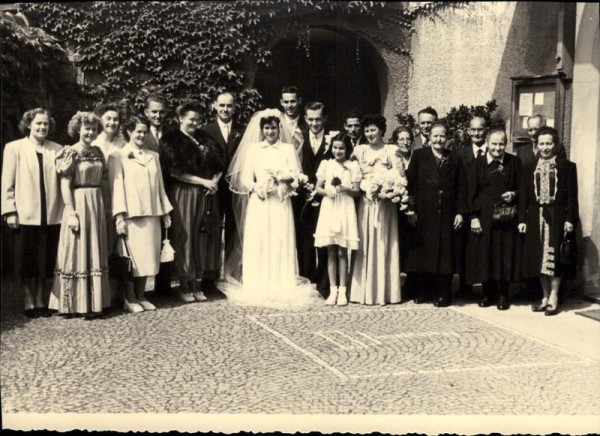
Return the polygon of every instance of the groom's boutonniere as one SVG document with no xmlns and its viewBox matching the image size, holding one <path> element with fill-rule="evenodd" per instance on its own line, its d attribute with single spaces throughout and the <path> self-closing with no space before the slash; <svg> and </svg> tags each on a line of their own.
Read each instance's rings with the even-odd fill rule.
<svg viewBox="0 0 600 436">
<path fill-rule="evenodd" d="M 326 150 L 324 151 L 328 151 L 331 146 L 331 143 L 334 137 L 335 137 L 341 132 L 337 131 L 330 131 L 329 133 L 324 136 L 325 141 L 326 145 Z"/>
</svg>

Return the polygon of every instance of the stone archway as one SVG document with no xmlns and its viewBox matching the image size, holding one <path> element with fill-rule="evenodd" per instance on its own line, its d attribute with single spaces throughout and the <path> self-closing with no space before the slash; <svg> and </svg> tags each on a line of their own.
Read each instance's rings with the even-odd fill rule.
<svg viewBox="0 0 600 436">
<path fill-rule="evenodd" d="M 388 88 L 386 67 L 376 50 L 364 39 L 348 31 L 324 27 L 311 27 L 309 40 L 310 48 L 308 57 L 306 48 L 298 45 L 299 35 L 292 31 L 275 42 L 271 49 L 273 62 L 271 66 L 260 66 L 256 72 L 254 85 L 262 95 L 266 107 L 279 107 L 280 92 L 284 85 L 298 85 L 304 103 L 315 100 L 324 102 L 328 110 L 330 127 L 341 128 L 343 115 L 347 110 L 355 108 L 365 113 L 383 113 Z"/>
</svg>

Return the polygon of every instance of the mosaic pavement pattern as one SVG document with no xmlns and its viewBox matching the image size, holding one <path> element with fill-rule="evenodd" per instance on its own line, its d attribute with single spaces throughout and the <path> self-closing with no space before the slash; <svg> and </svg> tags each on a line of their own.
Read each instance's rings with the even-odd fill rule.
<svg viewBox="0 0 600 436">
<path fill-rule="evenodd" d="M 94 321 L 57 318 L 28 320 L 2 307 L 0 370 L 3 412 L 143 412 L 355 414 L 518 414 L 596 414 L 600 407 L 600 363 L 504 329 L 454 310 L 407 304 L 383 307 L 350 306 L 345 308 L 319 306 L 291 311 L 234 306 L 222 300 L 186 305 L 166 297 L 154 299 L 160 310 L 133 315 L 117 313 L 112 317 Z"/>
</svg>

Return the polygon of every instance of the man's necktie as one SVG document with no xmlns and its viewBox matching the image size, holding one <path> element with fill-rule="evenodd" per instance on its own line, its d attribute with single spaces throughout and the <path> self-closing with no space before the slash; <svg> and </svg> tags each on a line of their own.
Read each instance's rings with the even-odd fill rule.
<svg viewBox="0 0 600 436">
<path fill-rule="evenodd" d="M 480 158 L 482 157 L 484 153 L 483 149 L 479 148 L 477 151 L 477 153 L 476 158 Z"/>
<path fill-rule="evenodd" d="M 230 134 L 229 129 L 229 125 L 225 124 L 224 133 L 225 133 L 224 138 L 226 143 L 228 142 L 229 134 Z"/>
</svg>

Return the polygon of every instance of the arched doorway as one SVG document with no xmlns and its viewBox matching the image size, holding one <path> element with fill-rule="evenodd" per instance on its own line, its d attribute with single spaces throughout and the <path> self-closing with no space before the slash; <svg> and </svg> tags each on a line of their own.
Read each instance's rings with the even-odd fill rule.
<svg viewBox="0 0 600 436">
<path fill-rule="evenodd" d="M 315 100 L 322 101 L 327 107 L 330 128 L 342 128 L 342 115 L 350 109 L 356 108 L 365 113 L 380 113 L 382 109 L 382 90 L 387 90 L 387 84 L 379 83 L 385 75 L 379 74 L 382 62 L 373 47 L 364 40 L 349 32 L 324 28 L 310 28 L 308 42 L 310 48 L 308 58 L 306 47 L 298 45 L 299 37 L 298 32 L 291 32 L 275 43 L 271 49 L 272 55 L 272 65 L 268 67 L 262 66 L 258 68 L 254 85 L 263 96 L 266 107 L 279 107 L 280 92 L 283 86 L 295 84 L 299 89 L 304 103 Z M 300 40 L 306 42 L 306 31 L 301 31 Z"/>
</svg>

